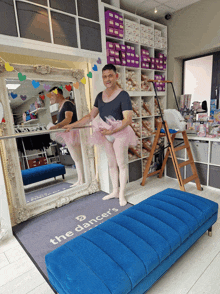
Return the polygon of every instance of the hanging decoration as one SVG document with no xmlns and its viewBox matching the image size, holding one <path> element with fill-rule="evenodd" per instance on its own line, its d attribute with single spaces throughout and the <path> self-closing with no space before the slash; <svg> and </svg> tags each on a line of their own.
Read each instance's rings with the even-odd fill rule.
<svg viewBox="0 0 220 294">
<path fill-rule="evenodd" d="M 45 95 L 43 94 L 44 95 L 39 95 L 40 99 L 45 100 Z"/>
<path fill-rule="evenodd" d="M 11 96 L 14 100 L 18 95 L 13 93 L 12 91 L 11 94 Z"/>
<path fill-rule="evenodd" d="M 82 82 L 85 86 L 86 83 L 86 80 L 84 76 L 81 80 L 81 84 Z"/>
<path fill-rule="evenodd" d="M 21 97 L 22 101 L 24 101 L 28 98 L 27 97 L 26 95 L 20 95 L 20 99 Z"/>
<path fill-rule="evenodd" d="M 93 71 L 98 71 L 97 65 L 96 64 L 92 67 Z"/>
<path fill-rule="evenodd" d="M 90 72 L 86 75 L 90 78 L 92 78 L 92 72 Z"/>
<path fill-rule="evenodd" d="M 65 86 L 66 90 L 70 92 L 72 89 L 71 85 L 67 85 Z"/>
<path fill-rule="evenodd" d="M 40 85 L 40 83 L 34 80 L 32 80 L 32 84 L 35 89 L 39 87 Z"/>
<path fill-rule="evenodd" d="M 49 85 L 44 84 L 43 86 L 46 91 L 48 92 L 50 90 L 51 86 Z"/>
<path fill-rule="evenodd" d="M 81 71 L 74 72 L 73 75 L 74 79 L 76 79 L 76 83 L 73 84 L 74 88 L 78 89 L 79 87 L 79 81 L 78 81 L 80 78 L 80 82 L 85 85 L 86 83 L 86 78 L 81 76 L 83 76 L 83 70 L 79 70 Z M 1 59 L 4 63 L 5 70 L 10 72 L 13 71 L 17 71 L 16 69 L 7 62 L 0 56 L 0 61 Z M 26 80 L 27 79 L 26 75 L 24 75 L 20 72 L 18 72 L 18 78 L 21 82 Z M 39 87 L 40 85 L 40 83 L 34 80 L 32 80 L 32 85 L 35 89 Z M 44 88 L 47 92 L 50 90 L 51 86 L 49 85 L 44 84 L 43 86 Z M 72 89 L 71 85 L 66 85 L 65 88 L 70 92 Z M 94 66 L 92 68 L 93 71 L 98 71 L 98 68 L 96 64 L 94 64 Z M 13 93 L 11 93 L 11 96 L 14 100 L 17 96 L 17 94 Z M 101 58 L 99 57 L 97 61 L 96 60 L 97 64 L 101 64 L 102 62 Z M 92 78 L 92 73 L 91 71 L 87 74 L 88 78 Z M 26 100 L 25 95 L 20 95 L 20 97 L 22 100 Z M 51 93 L 46 94 L 46 96 L 50 98 L 51 97 Z M 57 89 L 53 91 L 56 95 L 57 93 Z M 37 73 L 37 70 L 40 66 L 35 67 Z M 63 89 L 63 85 L 58 88 Z M 48 68 L 45 73 L 48 73 L 51 71 L 48 72 Z M 45 99 L 45 97 L 41 99 Z"/>
<path fill-rule="evenodd" d="M 98 58 L 97 63 L 97 64 L 101 64 L 102 62 L 100 58 Z"/>
<path fill-rule="evenodd" d="M 73 83 L 74 88 L 78 89 L 79 87 L 79 82 L 75 82 L 77 83 Z"/>
<path fill-rule="evenodd" d="M 6 71 L 9 71 L 10 72 L 14 70 L 14 67 L 13 66 L 9 66 L 11 65 L 7 62 L 6 61 L 5 66 Z"/>
<path fill-rule="evenodd" d="M 51 98 L 51 92 L 50 92 L 45 95 L 49 98 Z"/>
<path fill-rule="evenodd" d="M 19 72 L 18 75 L 19 81 L 23 81 L 26 80 L 26 75 L 21 75 L 23 74 Z"/>
</svg>

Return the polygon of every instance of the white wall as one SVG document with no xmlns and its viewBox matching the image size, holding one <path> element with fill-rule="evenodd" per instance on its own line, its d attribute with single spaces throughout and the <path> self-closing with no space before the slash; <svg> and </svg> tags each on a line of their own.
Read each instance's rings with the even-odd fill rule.
<svg viewBox="0 0 220 294">
<path fill-rule="evenodd" d="M 194 57 L 217 51 L 220 51 L 220 28 L 219 24 L 220 14 L 220 0 L 202 0 L 177 12 L 173 14 L 172 18 L 168 21 L 163 20 L 162 23 L 168 26 L 168 79 L 173 81 L 177 96 L 181 96 L 182 84 L 182 59 L 187 58 Z M 175 101 L 169 87 L 168 94 L 168 108 L 175 108 Z"/>
</svg>

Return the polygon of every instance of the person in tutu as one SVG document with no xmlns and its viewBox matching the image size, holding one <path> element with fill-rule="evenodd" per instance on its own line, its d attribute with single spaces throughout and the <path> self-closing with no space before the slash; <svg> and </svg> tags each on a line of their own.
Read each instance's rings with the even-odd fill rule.
<svg viewBox="0 0 220 294">
<path fill-rule="evenodd" d="M 58 142 L 58 143 L 66 146 L 71 156 L 75 163 L 76 169 L 78 176 L 78 180 L 73 186 L 79 185 L 83 184 L 83 166 L 81 148 L 80 137 L 79 130 L 72 130 L 68 133 L 64 132 L 57 132 L 50 135 L 52 140 Z M 59 107 L 58 120 L 56 126 L 51 123 L 48 125 L 48 129 L 53 130 L 61 128 L 66 125 L 71 124 L 77 121 L 77 117 L 76 108 L 75 104 L 70 101 L 64 98 L 62 89 L 58 87 L 53 87 L 50 91 L 50 104 L 59 103 Z"/>
<path fill-rule="evenodd" d="M 102 70 L 102 74 L 103 82 L 106 88 L 104 91 L 98 94 L 95 100 L 94 106 L 89 114 L 85 116 L 80 120 L 76 122 L 62 127 L 69 131 L 75 127 L 81 127 L 92 121 L 93 133 L 89 141 L 93 144 L 104 145 L 108 160 L 110 175 L 113 187 L 113 192 L 102 199 L 107 200 L 113 198 L 119 198 L 120 207 L 126 205 L 127 201 L 125 197 L 125 189 L 127 181 L 128 169 L 127 158 L 128 146 L 135 146 L 137 143 L 137 138 L 133 130 L 130 125 L 132 122 L 132 107 L 130 98 L 127 92 L 121 89 L 117 84 L 118 75 L 115 66 L 111 64 L 106 64 Z M 119 189 L 119 181 L 120 183 L 120 192 Z"/>
</svg>

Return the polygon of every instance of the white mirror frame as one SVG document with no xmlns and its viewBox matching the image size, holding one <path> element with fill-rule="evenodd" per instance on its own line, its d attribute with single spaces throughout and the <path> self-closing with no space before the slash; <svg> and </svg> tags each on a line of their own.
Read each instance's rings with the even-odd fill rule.
<svg viewBox="0 0 220 294">
<path fill-rule="evenodd" d="M 9 205 L 12 224 L 13 225 L 20 223 L 39 214 L 43 213 L 52 209 L 60 207 L 67 204 L 77 198 L 94 193 L 100 190 L 95 173 L 95 161 L 94 148 L 87 144 L 87 140 L 89 135 L 89 129 L 82 129 L 80 131 L 82 151 L 84 167 L 84 173 L 85 183 L 77 187 L 74 187 L 59 193 L 43 198 L 33 202 L 27 203 L 26 202 L 22 177 L 17 148 L 16 139 L 8 139 L 0 140 L 0 152 L 3 168 L 7 194 Z M 79 89 L 74 88 L 75 96 L 75 100 L 78 119 L 80 119 L 89 112 L 86 102 L 85 87 L 80 81 L 85 75 L 83 70 L 64 69 L 38 65 L 36 66 L 30 65 L 10 64 L 17 71 L 9 72 L 5 71 L 4 64 L 0 64 L 0 102 L 3 104 L 5 123 L 0 123 L 0 132 L 4 138 L 4 136 L 15 134 L 12 119 L 7 89 L 5 79 L 10 78 L 18 79 L 18 72 L 20 72 L 31 80 L 42 80 L 74 83 L 79 82 Z"/>
</svg>

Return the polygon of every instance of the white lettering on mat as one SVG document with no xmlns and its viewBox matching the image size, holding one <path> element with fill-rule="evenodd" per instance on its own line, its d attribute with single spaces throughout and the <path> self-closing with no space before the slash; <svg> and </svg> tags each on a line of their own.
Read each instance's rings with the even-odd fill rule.
<svg viewBox="0 0 220 294">
<path fill-rule="evenodd" d="M 92 229 L 92 228 L 97 226 L 101 223 L 105 221 L 109 216 L 113 216 L 114 213 L 118 211 L 118 209 L 117 208 L 114 208 L 110 209 L 106 212 L 101 214 L 94 218 L 80 225 L 79 224 L 75 227 L 73 231 L 69 231 L 62 235 L 58 236 L 56 236 L 52 239 L 50 239 L 50 243 L 51 243 L 54 245 L 56 245 L 60 243 L 64 240 L 73 236 L 74 236 L 74 231 L 78 233 L 79 232 L 83 231 L 83 233 L 87 231 L 87 230 L 84 229 L 90 228 L 88 230 Z M 76 219 L 81 222 L 85 220 L 86 218 L 86 216 L 84 215 L 80 215 L 75 218 Z"/>
</svg>

